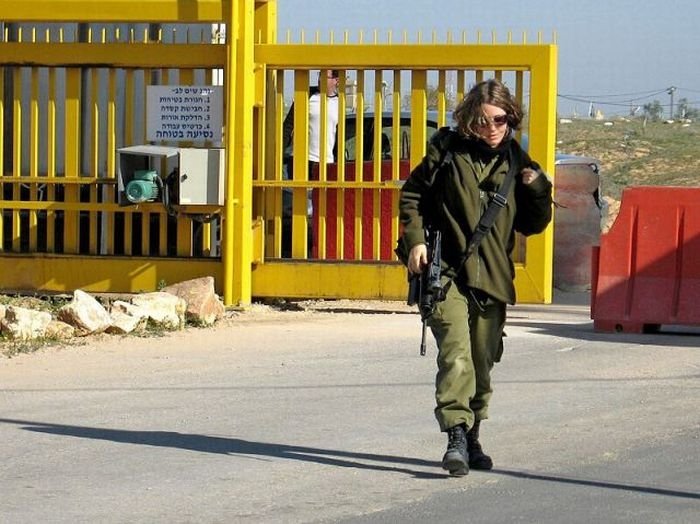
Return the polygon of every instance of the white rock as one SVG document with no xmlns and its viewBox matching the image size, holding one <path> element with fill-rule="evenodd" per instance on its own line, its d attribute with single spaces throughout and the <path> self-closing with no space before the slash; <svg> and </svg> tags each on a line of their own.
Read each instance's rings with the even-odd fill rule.
<svg viewBox="0 0 700 524">
<path fill-rule="evenodd" d="M 29 340 L 37 338 L 41 338 L 45 336 L 47 327 L 52 320 L 51 314 L 43 311 L 36 311 L 12 305 L 6 307 L 4 318 L 0 322 L 0 328 L 5 336 L 13 340 Z"/>
<path fill-rule="evenodd" d="M 225 310 L 223 303 L 215 293 L 214 278 L 209 276 L 186 281 L 163 288 L 161 291 L 175 295 L 185 300 L 187 305 L 186 313 L 185 313 L 187 320 L 200 324 L 208 326 L 214 324 L 215 321 L 223 317 Z"/>
<path fill-rule="evenodd" d="M 93 297 L 87 293 L 81 290 L 76 290 L 70 303 L 60 308 L 57 315 L 59 319 L 76 328 L 76 335 L 83 335 L 100 333 L 105 331 L 111 324 L 111 317 L 102 305 Z"/>
<path fill-rule="evenodd" d="M 151 321 L 167 329 L 180 329 L 184 327 L 185 323 L 185 313 L 187 305 L 184 300 L 174 295 L 163 292 L 153 292 L 135 296 L 132 298 L 131 303 L 144 309 L 147 313 Z"/>
<path fill-rule="evenodd" d="M 148 318 L 148 314 L 143 308 L 127 302 L 121 301 L 115 301 L 110 308 L 110 315 L 112 319 L 112 324 L 107 330 L 108 333 L 115 334 L 127 334 L 135 331 L 139 332 L 144 330 L 147 324 Z"/>
</svg>

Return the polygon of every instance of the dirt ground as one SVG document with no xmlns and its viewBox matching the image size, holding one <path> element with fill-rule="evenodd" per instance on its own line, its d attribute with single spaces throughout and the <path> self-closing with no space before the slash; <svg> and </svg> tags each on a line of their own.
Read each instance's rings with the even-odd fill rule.
<svg viewBox="0 0 700 524">
<path fill-rule="evenodd" d="M 353 318 L 357 315 L 403 315 L 415 317 L 416 338 L 420 336 L 420 320 L 416 306 L 410 306 L 401 301 L 358 300 L 340 299 L 336 300 L 303 300 L 293 301 L 275 300 L 254 303 L 243 311 L 227 310 L 225 317 L 210 327 L 187 326 L 180 331 L 150 332 L 140 335 L 116 335 L 102 334 L 77 337 L 65 342 L 46 342 L 34 347 L 20 347 L 18 351 L 12 351 L 13 342 L 0 341 L 0 361 L 40 359 L 52 354 L 60 353 L 68 366 L 74 365 L 85 352 L 97 349 L 109 353 L 127 345 L 131 348 L 141 348 L 163 345 L 167 347 L 184 347 L 203 335 L 204 330 L 216 338 L 229 336 L 233 329 L 253 326 L 263 328 L 267 324 L 297 325 L 302 321 L 312 321 L 318 329 L 332 328 L 332 322 L 340 318 Z M 565 292 L 554 289 L 554 301 L 556 305 L 586 306 L 590 303 L 589 292 Z M 38 308 L 47 302 L 34 297 L 20 297 L 15 298 L 26 307 L 33 305 Z"/>
<path fill-rule="evenodd" d="M 104 348 L 108 351 L 127 344 L 131 347 L 145 347 L 164 340 L 176 346 L 183 344 L 203 331 L 226 332 L 237 326 L 256 325 L 263 325 L 267 323 L 286 324 L 294 324 L 302 320 L 326 320 L 334 314 L 412 314 L 418 315 L 416 308 L 397 301 L 342 300 L 331 300 L 270 301 L 269 303 L 254 303 L 244 311 L 228 310 L 223 318 L 210 327 L 186 326 L 183 330 L 162 332 L 148 332 L 141 335 L 118 335 L 100 334 L 74 338 L 68 341 L 43 341 L 36 344 L 22 342 L 0 341 L 0 359 L 30 359 L 53 353 L 75 354 L 78 358 L 85 349 Z M 36 309 L 47 309 L 46 301 L 35 297 L 13 297 L 11 301 L 23 307 L 32 307 Z M 323 321 L 318 325 L 323 327 Z"/>
</svg>

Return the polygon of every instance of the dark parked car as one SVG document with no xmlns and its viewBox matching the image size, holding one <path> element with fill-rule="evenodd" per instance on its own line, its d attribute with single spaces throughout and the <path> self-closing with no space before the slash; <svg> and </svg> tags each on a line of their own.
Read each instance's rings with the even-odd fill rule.
<svg viewBox="0 0 700 524">
<path fill-rule="evenodd" d="M 353 162 L 356 160 L 357 142 L 357 113 L 348 113 L 345 120 L 345 160 Z M 363 161 L 374 160 L 374 138 L 375 116 L 374 112 L 364 112 L 363 117 Z M 411 116 L 410 112 L 402 111 L 399 118 L 399 134 L 401 143 L 400 150 L 400 160 L 408 160 L 410 156 L 410 144 Z M 394 121 L 392 112 L 383 112 L 382 117 L 382 137 L 381 142 L 383 159 L 389 159 L 392 150 L 393 142 Z M 428 138 L 438 129 L 437 112 L 431 111 L 427 113 L 426 134 Z M 285 166 L 291 165 L 292 157 L 292 146 L 285 151 Z M 333 155 L 337 157 L 337 145 Z"/>
</svg>

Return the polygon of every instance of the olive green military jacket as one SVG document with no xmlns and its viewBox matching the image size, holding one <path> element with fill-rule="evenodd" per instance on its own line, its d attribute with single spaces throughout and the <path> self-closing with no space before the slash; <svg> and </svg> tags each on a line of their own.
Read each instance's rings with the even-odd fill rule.
<svg viewBox="0 0 700 524">
<path fill-rule="evenodd" d="M 527 186 L 522 181 L 521 170 L 526 167 L 541 171 L 512 137 L 508 137 L 497 149 L 492 149 L 481 142 L 466 138 L 454 131 L 443 128 L 429 142 L 426 156 L 412 172 L 402 188 L 399 202 L 400 220 L 403 226 L 405 247 L 408 251 L 417 244 L 425 243 L 424 228 L 430 224 L 442 231 L 442 274 L 468 286 L 482 290 L 498 300 L 511 304 L 515 302 L 513 251 L 516 231 L 526 236 L 544 231 L 552 216 L 552 184 L 544 173 Z M 493 195 L 497 193 L 509 169 L 509 158 L 518 163 L 515 179 L 507 196 L 507 204 L 499 213 L 491 229 L 461 270 L 457 267 L 462 261 L 470 238 Z M 453 152 L 453 159 L 436 172 L 448 146 Z"/>
</svg>

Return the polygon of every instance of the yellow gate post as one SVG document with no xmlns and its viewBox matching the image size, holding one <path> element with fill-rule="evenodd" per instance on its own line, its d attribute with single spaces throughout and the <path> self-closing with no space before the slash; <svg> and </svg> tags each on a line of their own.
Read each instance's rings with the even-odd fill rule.
<svg viewBox="0 0 700 524">
<path fill-rule="evenodd" d="M 253 248 L 252 241 L 252 199 L 253 115 L 255 80 L 253 55 L 254 37 L 254 0 L 239 0 L 230 4 L 227 23 L 230 29 L 227 44 L 226 90 L 227 106 L 226 148 L 227 152 L 226 191 L 224 226 L 222 242 L 222 260 L 224 268 L 224 304 L 231 305 L 248 306 L 251 302 L 252 286 L 251 269 Z"/>
<path fill-rule="evenodd" d="M 553 46 L 539 46 L 537 59 L 533 61 L 531 68 L 531 105 L 539 109 L 529 113 L 530 123 L 529 152 L 533 158 L 540 159 L 545 173 L 555 174 L 554 154 L 556 139 L 557 63 L 557 47 Z M 545 233 L 527 238 L 528 245 L 525 255 L 525 263 L 516 266 L 516 283 L 519 302 L 525 302 L 551 304 L 553 296 L 552 284 L 554 239 L 553 234 L 553 224 L 550 224 Z"/>
</svg>

